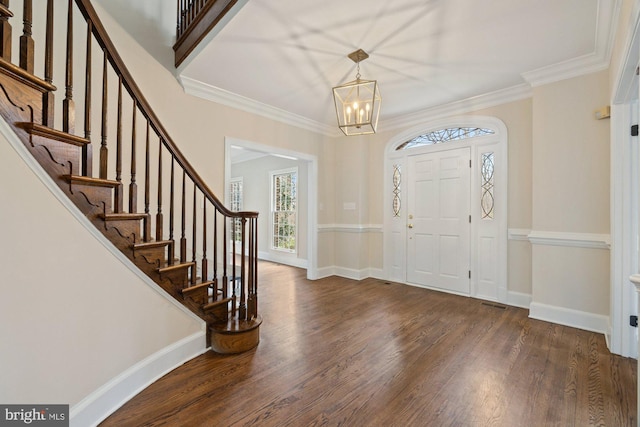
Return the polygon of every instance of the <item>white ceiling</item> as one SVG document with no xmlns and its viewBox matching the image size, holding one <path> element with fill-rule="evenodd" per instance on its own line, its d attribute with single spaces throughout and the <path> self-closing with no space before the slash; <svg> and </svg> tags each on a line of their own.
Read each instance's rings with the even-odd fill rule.
<svg viewBox="0 0 640 427">
<path fill-rule="evenodd" d="M 606 68 L 610 57 L 611 43 L 619 0 L 348 0 L 242 0 L 227 23 L 189 58 L 179 70 L 179 77 L 188 93 L 317 130 L 336 129 L 331 87 L 355 78 L 356 66 L 346 55 L 360 47 L 370 54 L 370 58 L 361 63 L 361 77 L 378 81 L 383 100 L 379 128 L 392 125 L 411 115 L 436 107 L 479 96 L 556 80 Z M 158 1 L 146 0 L 140 4 Z"/>
</svg>

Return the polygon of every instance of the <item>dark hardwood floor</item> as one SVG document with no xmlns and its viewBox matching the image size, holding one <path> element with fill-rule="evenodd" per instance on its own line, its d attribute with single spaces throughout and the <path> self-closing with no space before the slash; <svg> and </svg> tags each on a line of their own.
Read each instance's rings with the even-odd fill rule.
<svg viewBox="0 0 640 427">
<path fill-rule="evenodd" d="M 209 352 L 189 362 L 155 382 L 103 422 L 102 426 L 403 426 L 636 426 L 636 361 L 609 354 L 602 335 L 530 319 L 526 309 L 499 306 L 478 300 L 370 279 L 359 282 L 335 277 L 312 282 L 305 280 L 305 271 L 269 263 L 260 263 L 259 309 L 264 319 L 259 347 L 241 355 L 222 356 Z"/>
</svg>

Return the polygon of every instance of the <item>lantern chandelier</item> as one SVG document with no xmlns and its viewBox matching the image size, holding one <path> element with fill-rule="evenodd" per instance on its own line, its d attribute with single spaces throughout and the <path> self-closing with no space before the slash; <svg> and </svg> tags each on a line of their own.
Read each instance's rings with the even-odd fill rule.
<svg viewBox="0 0 640 427">
<path fill-rule="evenodd" d="M 358 49 L 347 56 L 357 64 L 357 70 L 356 79 L 333 88 L 333 92 L 338 124 L 343 133 L 348 136 L 357 135 L 372 134 L 376 132 L 381 103 L 381 99 L 376 80 L 367 80 L 361 79 L 360 70 L 360 62 L 370 57 L 364 50 Z"/>
</svg>

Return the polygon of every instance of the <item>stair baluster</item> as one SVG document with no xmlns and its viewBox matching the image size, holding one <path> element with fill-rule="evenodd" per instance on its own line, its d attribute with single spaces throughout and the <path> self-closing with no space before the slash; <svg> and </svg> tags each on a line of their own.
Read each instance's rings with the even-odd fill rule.
<svg viewBox="0 0 640 427">
<path fill-rule="evenodd" d="M 193 200 L 192 223 L 192 263 L 197 266 L 197 204 L 197 200 L 196 198 L 197 188 L 194 184 L 193 189 Z M 194 284 L 196 283 L 196 276 L 194 273 L 191 278 L 191 283 Z"/>
<path fill-rule="evenodd" d="M 157 196 L 157 203 L 156 226 L 156 240 L 158 241 L 163 240 L 163 223 L 162 200 L 163 187 L 162 162 L 162 158 L 163 146 L 162 139 L 160 138 L 158 147 L 158 173 Z"/>
<path fill-rule="evenodd" d="M 53 81 L 53 42 L 54 20 L 54 0 L 47 0 L 46 17 L 45 42 L 44 76 L 45 81 L 51 85 Z M 54 123 L 55 96 L 53 91 L 48 91 L 43 94 L 42 125 L 53 127 Z"/>
<path fill-rule="evenodd" d="M 68 0 L 67 34 L 66 61 L 65 86 L 65 98 L 63 102 L 63 132 L 74 133 L 75 127 L 75 104 L 73 98 L 73 0 Z"/>
<path fill-rule="evenodd" d="M 145 159 L 145 178 L 144 201 L 144 209 L 145 217 L 143 225 L 143 238 L 145 242 L 151 241 L 151 226 L 150 203 L 150 145 L 149 120 L 147 120 L 146 125 Z"/>
<path fill-rule="evenodd" d="M 84 99 L 85 103 L 84 116 L 84 131 L 85 139 L 91 142 L 91 124 L 92 72 L 92 21 L 88 19 L 87 24 L 86 61 L 85 80 L 85 90 Z M 92 144 L 90 143 L 83 146 L 82 153 L 82 176 L 93 176 Z"/>
<path fill-rule="evenodd" d="M 137 212 L 137 194 L 136 171 L 136 114 L 137 108 L 135 99 L 133 103 L 132 114 L 132 121 L 131 158 L 131 180 L 129 188 L 129 212 L 133 213 Z"/>
<path fill-rule="evenodd" d="M 108 71 L 107 66 L 108 60 L 106 48 L 103 51 L 103 63 L 102 96 L 101 123 L 101 141 L 100 156 L 99 177 L 106 180 L 108 172 L 108 157 L 109 157 L 107 144 L 108 140 L 107 134 L 108 132 L 108 121 L 107 117 L 108 113 Z"/>
<path fill-rule="evenodd" d="M 169 241 L 173 242 L 169 245 L 168 261 L 169 265 L 173 265 L 175 256 L 174 231 L 174 227 L 175 193 L 174 189 L 175 173 L 175 159 L 173 154 L 171 160 L 170 183 L 170 202 L 169 211 L 170 209 L 169 218 Z"/>
<path fill-rule="evenodd" d="M 20 38 L 20 59 L 19 66 L 30 73 L 34 74 L 34 41 L 32 37 L 32 0 L 24 0 L 23 7 L 23 34 Z"/>
<path fill-rule="evenodd" d="M 181 215 L 181 228 L 180 251 L 180 262 L 182 263 L 186 262 L 187 253 L 186 227 L 186 172 L 187 171 L 183 170 L 182 185 L 182 189 L 181 208 L 182 206 Z"/>
<path fill-rule="evenodd" d="M 208 271 L 207 248 L 207 201 L 203 196 L 203 220 L 202 243 L 202 247 L 203 253 L 201 263 L 201 271 L 202 281 L 208 281 Z"/>
</svg>

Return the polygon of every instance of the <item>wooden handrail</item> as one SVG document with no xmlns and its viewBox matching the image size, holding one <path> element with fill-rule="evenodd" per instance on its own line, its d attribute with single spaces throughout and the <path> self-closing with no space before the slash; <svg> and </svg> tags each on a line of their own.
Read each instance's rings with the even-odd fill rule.
<svg viewBox="0 0 640 427">
<path fill-rule="evenodd" d="M 75 0 L 78 7 L 86 20 L 92 23 L 92 31 L 99 45 L 106 51 L 109 62 L 117 73 L 122 77 L 122 84 L 133 98 L 141 112 L 150 123 L 150 125 L 159 136 L 164 145 L 194 183 L 204 195 L 216 208 L 223 215 L 233 218 L 258 218 L 258 212 L 249 211 L 235 212 L 228 209 L 215 195 L 178 148 L 163 126 L 128 70 L 108 35 L 95 10 L 89 0 Z"/>
</svg>

